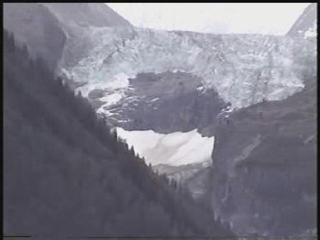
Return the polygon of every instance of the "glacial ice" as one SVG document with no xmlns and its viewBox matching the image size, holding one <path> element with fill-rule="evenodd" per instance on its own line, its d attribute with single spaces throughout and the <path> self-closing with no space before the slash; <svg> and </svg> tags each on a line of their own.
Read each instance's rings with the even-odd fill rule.
<svg viewBox="0 0 320 240">
<path fill-rule="evenodd" d="M 112 89 L 123 93 L 128 86 L 128 78 L 133 78 L 137 74 L 143 72 L 159 73 L 169 71 L 179 71 L 191 73 L 202 78 L 204 89 L 214 88 L 226 102 L 230 102 L 233 108 L 241 108 L 264 100 L 281 100 L 303 89 L 304 85 L 297 73 L 299 65 L 295 60 L 295 53 L 301 44 L 293 39 L 280 36 L 237 34 L 223 35 L 187 32 L 155 30 L 129 27 L 97 28 L 91 27 L 86 30 L 88 35 L 85 39 L 91 39 L 91 50 L 87 56 L 83 58 L 73 67 L 63 69 L 73 80 L 88 83 L 79 89 L 87 94 L 90 90 L 97 88 L 102 89 Z"/>
</svg>

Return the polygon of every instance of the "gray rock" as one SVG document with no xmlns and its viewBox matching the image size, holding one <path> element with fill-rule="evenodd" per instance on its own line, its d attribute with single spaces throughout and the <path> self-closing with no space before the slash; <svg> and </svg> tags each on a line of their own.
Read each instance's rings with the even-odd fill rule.
<svg viewBox="0 0 320 240">
<path fill-rule="evenodd" d="M 211 200 L 212 205 L 216 213 L 220 218 L 232 223 L 234 230 L 241 235 L 254 234 L 271 236 L 299 236 L 308 229 L 316 228 L 316 141 L 312 136 L 316 130 L 316 82 L 309 83 L 303 91 L 292 96 L 285 100 L 261 103 L 238 111 L 231 114 L 228 121 L 222 119 L 217 127 L 213 157 Z"/>
<path fill-rule="evenodd" d="M 130 23 L 115 12 L 105 4 L 101 3 L 4 3 L 4 28 L 14 33 L 15 37 L 19 42 L 27 45 L 33 54 L 44 58 L 51 67 L 55 69 L 62 59 L 68 61 L 72 64 L 73 60 L 77 60 L 87 52 L 89 46 L 85 37 L 85 28 L 90 27 L 127 26 L 131 26 Z"/>
<path fill-rule="evenodd" d="M 209 90 L 205 92 L 198 89 L 201 87 L 201 79 L 188 73 L 177 72 L 177 73 L 170 72 L 160 73 L 161 74 L 147 73 L 138 74 L 135 79 L 130 79 L 130 86 L 132 89 L 126 98 L 118 105 L 109 106 L 116 115 L 118 122 L 118 126 L 128 130 L 147 130 L 151 129 L 160 133 L 169 133 L 177 131 L 187 132 L 197 128 L 202 135 L 211 136 L 214 134 L 215 119 L 219 112 L 228 105 L 222 101 L 214 90 Z"/>
<path fill-rule="evenodd" d="M 304 36 L 306 32 L 310 29 L 315 28 L 313 27 L 317 25 L 317 3 L 310 3 L 299 17 L 294 24 L 290 29 L 287 34 L 287 36 L 294 37 Z"/>
<path fill-rule="evenodd" d="M 58 18 L 62 25 L 66 26 L 78 25 L 84 27 L 88 27 L 92 26 L 96 27 L 117 26 L 131 26 L 131 24 L 125 19 L 114 11 L 104 3 L 40 3 L 49 8 L 52 13 Z"/>
<path fill-rule="evenodd" d="M 3 16 L 3 24 L 4 28 L 11 32 L 13 32 L 16 40 L 21 44 L 26 44 L 28 47 L 32 55 L 36 56 L 40 56 L 45 59 L 48 65 L 53 69 L 55 69 L 61 57 L 66 40 L 66 36 L 59 23 L 59 20 L 44 6 L 34 3 L 4 3 Z"/>
</svg>

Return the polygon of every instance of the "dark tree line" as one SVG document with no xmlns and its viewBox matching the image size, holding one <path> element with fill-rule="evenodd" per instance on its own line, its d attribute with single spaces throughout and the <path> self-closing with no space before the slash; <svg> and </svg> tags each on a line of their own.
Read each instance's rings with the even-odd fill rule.
<svg viewBox="0 0 320 240">
<path fill-rule="evenodd" d="M 106 119 L 98 117 L 88 101 L 79 94 L 75 94 L 61 78 L 57 78 L 41 58 L 31 59 L 26 46 L 17 46 L 12 34 L 4 30 L 3 44 L 4 48 L 4 162 L 4 234 L 67 236 L 145 236 L 156 237 L 179 236 L 233 236 L 232 232 L 215 221 L 210 208 L 196 202 L 188 192 L 164 175 L 158 175 L 123 140 L 118 137 L 116 132 L 107 127 Z"/>
</svg>

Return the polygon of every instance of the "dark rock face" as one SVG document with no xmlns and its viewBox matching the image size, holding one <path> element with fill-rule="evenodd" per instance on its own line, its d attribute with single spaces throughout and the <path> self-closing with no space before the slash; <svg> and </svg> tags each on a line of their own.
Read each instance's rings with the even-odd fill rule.
<svg viewBox="0 0 320 240">
<path fill-rule="evenodd" d="M 49 66 L 55 69 L 60 62 L 62 55 L 66 56 L 63 60 L 70 61 L 71 65 L 74 59 L 78 59 L 85 54 L 89 47 L 85 37 L 86 28 L 91 27 L 126 26 L 131 26 L 130 23 L 115 12 L 105 4 L 101 3 L 4 3 L 4 28 L 14 33 L 16 38 L 19 42 L 27 45 L 33 54 L 40 56 L 45 59 Z M 79 50 L 75 51 L 76 47 Z"/>
<path fill-rule="evenodd" d="M 125 19 L 114 11 L 104 3 L 40 3 L 49 8 L 52 13 L 56 16 L 63 25 L 69 25 L 73 24 L 78 25 L 84 27 L 88 27 L 92 26 L 96 27 L 117 26 L 131 26 L 131 24 Z"/>
<path fill-rule="evenodd" d="M 87 55 L 91 48 L 90 41 L 88 38 L 88 27 L 105 27 L 128 26 L 132 26 L 129 22 L 110 8 L 105 3 L 40 3 L 45 6 L 56 16 L 68 37 L 63 57 L 60 65 L 71 66 L 77 62 L 78 60 Z"/>
<path fill-rule="evenodd" d="M 32 61 L 24 49 L 17 48 L 11 33 L 4 31 L 3 85 L 4 103 L 3 131 L 4 202 L 3 209 L 4 235 L 33 236 L 29 239 L 52 239 L 85 238 L 89 236 L 122 237 L 153 237 L 157 236 L 166 237 L 183 236 L 192 238 L 194 236 L 227 236 L 234 240 L 234 234 L 228 229 L 215 222 L 210 211 L 194 202 L 192 198 L 178 189 L 174 189 L 166 179 L 153 173 L 143 160 L 135 156 L 134 152 L 100 121 L 96 117 L 94 111 L 85 99 L 76 96 L 59 80 L 54 81 L 53 72 L 46 69 L 43 61 Z"/>
<path fill-rule="evenodd" d="M 154 171 L 155 171 L 161 174 L 165 173 L 164 174 L 171 179 L 174 179 L 179 185 L 184 187 L 188 189 L 195 199 L 206 199 L 210 198 L 207 195 L 208 184 L 210 184 L 210 177 L 211 171 L 210 162 L 201 163 L 191 164 L 179 166 L 173 166 L 162 164 L 157 165 L 153 167 Z"/>
<path fill-rule="evenodd" d="M 235 231 L 242 235 L 257 233 L 261 235 L 268 235 L 287 236 L 300 235 L 309 229 L 314 229 L 316 225 L 316 103 L 316 84 L 314 75 L 311 80 L 306 81 L 306 86 L 304 90 L 282 101 L 264 102 L 235 112 L 227 118 L 220 120 L 215 137 L 215 144 L 213 153 L 212 184 L 212 205 L 217 215 L 222 219 L 229 222 Z"/>
<path fill-rule="evenodd" d="M 19 43 L 26 44 L 33 55 L 38 55 L 45 59 L 48 65 L 53 69 L 55 69 L 62 54 L 66 40 L 66 36 L 61 27 L 57 18 L 45 7 L 36 3 L 4 3 L 3 19 L 4 21 L 4 28 L 14 33 L 15 38 Z"/>
<path fill-rule="evenodd" d="M 204 91 L 201 83 L 201 79 L 188 73 L 180 72 L 166 72 L 161 74 L 147 73 L 138 74 L 136 78 L 130 80 L 130 91 L 125 99 L 120 103 L 109 107 L 108 110 L 115 114 L 113 117 L 119 127 L 129 130 L 153 130 L 160 133 L 169 133 L 177 131 L 187 132 L 197 128 L 203 135 L 212 136 L 214 131 L 215 119 L 222 109 L 227 106 L 219 97 L 215 90 Z"/>
<path fill-rule="evenodd" d="M 308 5 L 304 11 L 297 20 L 288 32 L 287 35 L 287 36 L 294 37 L 304 36 L 304 35 L 308 30 L 313 28 L 316 27 L 317 17 L 317 3 L 310 3 L 312 4 Z"/>
</svg>

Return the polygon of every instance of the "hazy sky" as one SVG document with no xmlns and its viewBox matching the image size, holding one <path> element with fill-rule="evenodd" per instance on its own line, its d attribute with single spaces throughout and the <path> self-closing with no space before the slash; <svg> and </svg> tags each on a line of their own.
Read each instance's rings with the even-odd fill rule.
<svg viewBox="0 0 320 240">
<path fill-rule="evenodd" d="M 298 17 L 309 3 L 106 3 L 118 13 L 131 22 L 134 26 L 158 29 L 173 30 L 185 30 L 203 32 L 228 33 L 250 33 L 273 34 L 285 34 L 293 24 Z"/>
</svg>

